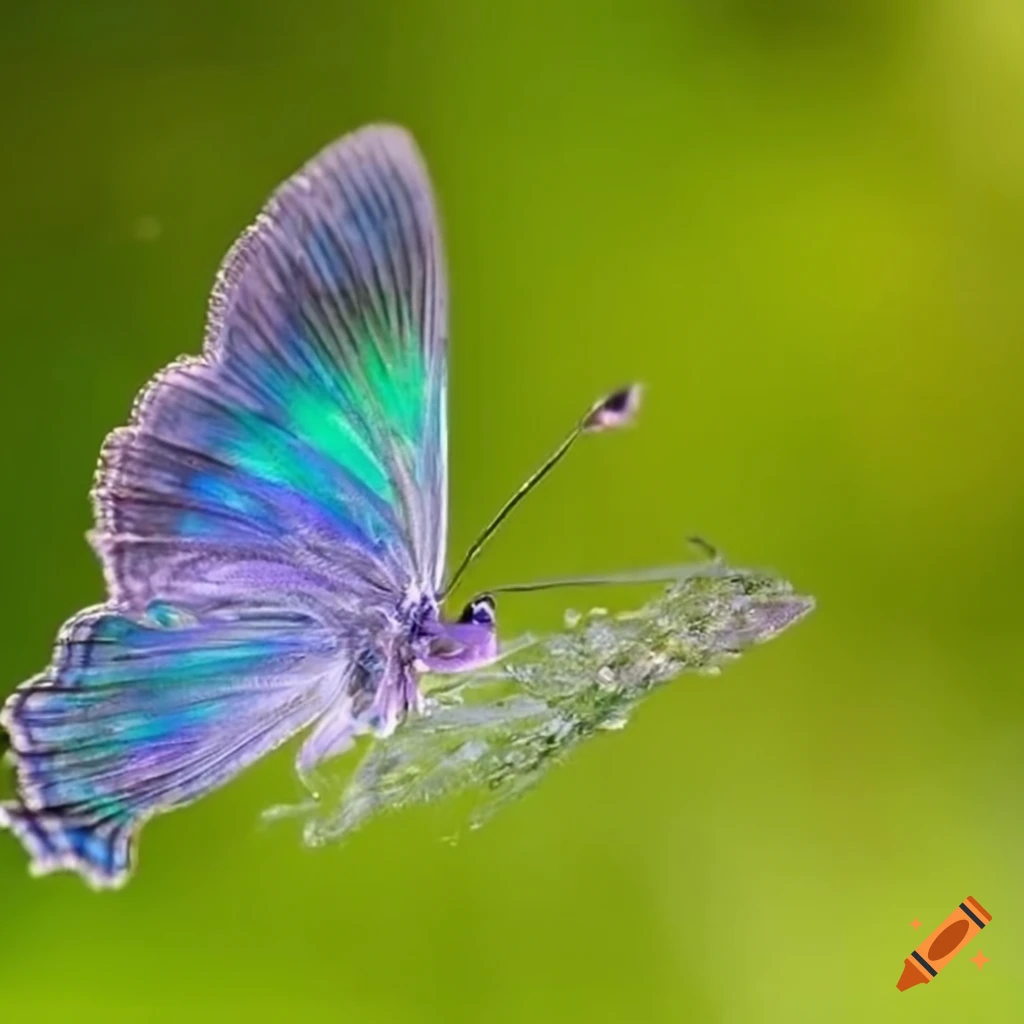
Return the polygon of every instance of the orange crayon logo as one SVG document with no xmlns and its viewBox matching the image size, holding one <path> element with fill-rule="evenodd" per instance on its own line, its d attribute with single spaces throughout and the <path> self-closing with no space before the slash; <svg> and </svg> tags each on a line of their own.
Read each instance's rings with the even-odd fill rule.
<svg viewBox="0 0 1024 1024">
<path fill-rule="evenodd" d="M 904 991 L 918 984 L 927 983 L 982 929 L 992 920 L 991 915 L 973 898 L 969 897 L 906 959 L 903 972 L 897 984 L 899 990 Z"/>
</svg>

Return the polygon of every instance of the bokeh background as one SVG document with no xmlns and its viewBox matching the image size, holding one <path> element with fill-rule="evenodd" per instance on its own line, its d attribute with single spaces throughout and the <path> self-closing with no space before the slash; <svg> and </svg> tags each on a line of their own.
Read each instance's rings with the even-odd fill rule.
<svg viewBox="0 0 1024 1024">
<path fill-rule="evenodd" d="M 688 532 L 706 534 L 738 564 L 773 565 L 820 602 L 809 621 L 713 678 L 683 678 L 648 702 L 626 731 L 597 740 L 482 831 L 447 845 L 464 808 L 448 804 L 381 819 L 341 847 L 310 853 L 289 826 L 260 827 L 259 809 L 297 795 L 287 752 L 275 756 L 220 793 L 145 830 L 140 873 L 124 892 L 99 897 L 68 876 L 29 882 L 19 846 L 0 835 L 0 986 L 3 1020 L 196 1021 L 523 1022 L 1013 1022 L 1024 1019 L 1024 715 L 1020 645 L 1024 559 L 1024 130 L 1024 8 L 1015 0 L 521 0 L 43 1 L 7 9 L 0 41 L 3 227 L 0 237 L 0 422 L 4 537 L 0 693 L 39 669 L 63 617 L 102 598 L 100 574 L 84 539 L 92 464 L 105 431 L 124 421 L 136 388 L 171 358 L 199 347 L 206 296 L 219 258 L 274 185 L 331 138 L 373 118 L 411 126 L 430 161 L 445 217 L 452 281 L 452 547 L 455 554 L 597 393 L 634 377 L 650 385 L 640 428 L 586 443 L 513 520 L 474 571 L 472 583 L 676 561 Z M 996 920 L 932 985 L 896 993 L 903 957 L 968 894 Z M 564 595 L 506 598 L 500 617 L 507 635 L 558 622 Z"/>
</svg>

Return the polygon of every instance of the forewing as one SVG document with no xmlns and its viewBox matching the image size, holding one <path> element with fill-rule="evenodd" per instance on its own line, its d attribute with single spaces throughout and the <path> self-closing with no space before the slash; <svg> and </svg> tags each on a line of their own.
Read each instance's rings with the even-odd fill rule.
<svg viewBox="0 0 1024 1024">
<path fill-rule="evenodd" d="M 97 526 L 91 538 L 105 563 L 112 598 L 139 611 L 154 597 L 207 608 L 259 590 L 293 604 L 347 603 L 354 608 L 411 586 L 437 591 L 443 571 L 446 510 L 446 287 L 440 236 L 429 180 L 412 138 L 399 128 L 372 125 L 329 146 L 276 191 L 257 220 L 232 248 L 220 270 L 211 303 L 203 355 L 168 366 L 139 396 L 130 426 L 113 433 L 104 444 L 95 492 Z"/>
</svg>

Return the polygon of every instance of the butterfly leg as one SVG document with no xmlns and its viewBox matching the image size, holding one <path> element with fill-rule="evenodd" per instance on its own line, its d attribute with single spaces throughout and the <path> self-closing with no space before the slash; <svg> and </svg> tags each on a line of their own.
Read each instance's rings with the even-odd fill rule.
<svg viewBox="0 0 1024 1024">
<path fill-rule="evenodd" d="M 322 763 L 343 754 L 351 748 L 357 735 L 366 730 L 351 713 L 351 700 L 346 698 L 341 705 L 329 711 L 305 740 L 296 759 L 295 768 L 303 785 L 313 797 L 318 797 L 322 782 L 316 772 L 317 767 Z"/>
</svg>

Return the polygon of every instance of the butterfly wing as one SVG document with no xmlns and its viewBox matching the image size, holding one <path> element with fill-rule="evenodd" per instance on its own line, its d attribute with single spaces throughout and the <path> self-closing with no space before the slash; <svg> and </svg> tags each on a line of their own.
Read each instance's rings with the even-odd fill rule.
<svg viewBox="0 0 1024 1024">
<path fill-rule="evenodd" d="M 63 627 L 50 668 L 11 695 L 0 714 L 0 721 L 9 734 L 17 772 L 18 801 L 0 806 L 0 819 L 24 842 L 36 875 L 63 868 L 78 871 L 96 888 L 121 885 L 131 870 L 133 833 L 153 814 L 188 803 L 226 781 L 312 721 L 339 698 L 345 678 L 338 637 L 310 617 L 271 611 L 235 612 L 198 621 L 175 611 L 133 619 L 102 606 L 79 613 Z"/>
<path fill-rule="evenodd" d="M 157 377 L 138 399 L 131 426 L 111 434 L 103 450 L 95 495 L 97 526 L 91 538 L 104 562 L 112 598 L 137 610 L 154 598 L 218 603 L 248 593 L 254 580 L 279 592 L 354 606 L 410 588 L 436 593 L 443 573 L 446 517 L 446 290 L 439 232 L 429 181 L 412 139 L 402 129 L 380 126 L 360 130 L 325 150 L 282 186 L 225 259 L 213 291 L 204 356 L 180 360 Z"/>
<path fill-rule="evenodd" d="M 149 816 L 195 800 L 307 725 L 319 721 L 299 759 L 301 771 L 339 750 L 361 727 L 387 731 L 417 696 L 408 669 L 394 658 L 402 601 L 436 593 L 443 573 L 446 508 L 446 294 L 438 227 L 427 175 L 411 138 L 398 128 L 370 127 L 338 141 L 283 185 L 227 256 L 216 281 L 202 357 L 181 359 L 157 376 L 138 398 L 129 426 L 113 432 L 104 444 L 94 490 L 96 526 L 90 537 L 104 565 L 111 601 L 72 618 L 62 630 L 51 666 L 7 699 L 0 722 L 11 736 L 19 799 L 0 808 L 0 819 L 23 841 L 38 871 L 71 867 L 97 885 L 117 884 L 127 876 L 133 833 Z"/>
</svg>

